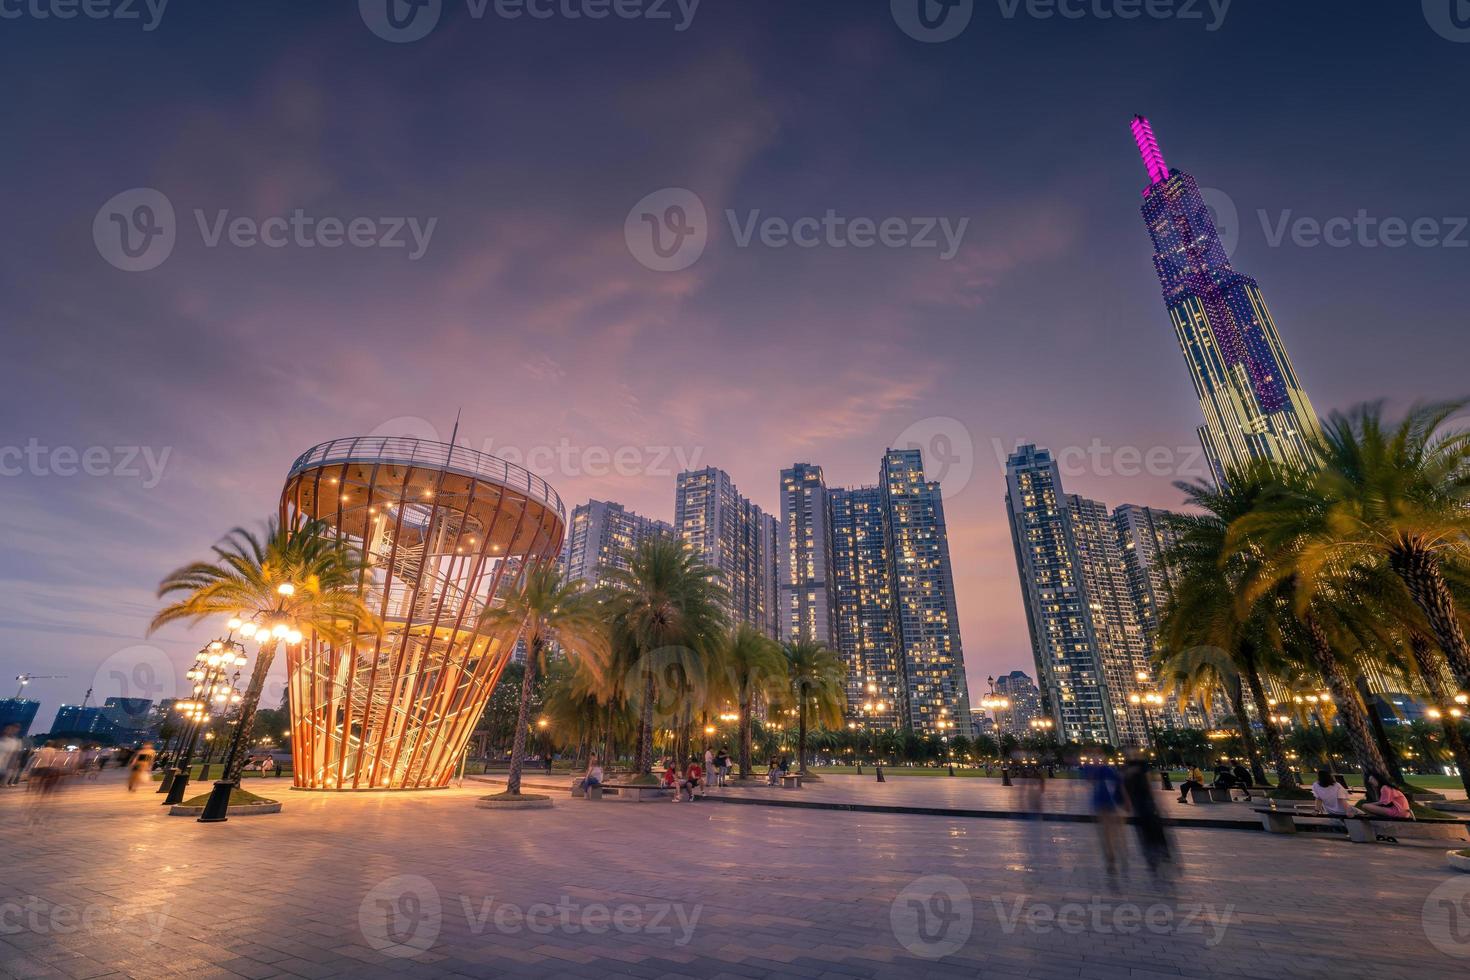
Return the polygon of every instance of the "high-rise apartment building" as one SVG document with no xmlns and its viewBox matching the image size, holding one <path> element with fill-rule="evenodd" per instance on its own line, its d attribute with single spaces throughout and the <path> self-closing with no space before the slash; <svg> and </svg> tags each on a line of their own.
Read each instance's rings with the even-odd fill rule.
<svg viewBox="0 0 1470 980">
<path fill-rule="evenodd" d="M 857 722 L 876 728 L 900 728 L 907 687 L 900 655 L 882 494 L 878 486 L 852 489 L 834 488 L 829 493 L 830 504 L 836 634 L 836 648 L 848 664 L 848 711 Z"/>
<path fill-rule="evenodd" d="M 1199 399 L 1205 422 L 1197 431 L 1216 479 L 1223 482 L 1226 471 L 1258 459 L 1302 467 L 1310 462 L 1309 440 L 1318 430 L 1317 416 L 1298 378 L 1256 280 L 1234 270 L 1197 183 L 1191 175 L 1168 167 L 1149 121 L 1136 115 L 1131 127 L 1151 182 L 1144 192 L 1142 211 L 1154 248 L 1154 260 L 1163 295 Z"/>
<path fill-rule="evenodd" d="M 721 572 L 721 583 L 729 594 L 728 611 L 733 621 L 748 623 L 771 637 L 778 637 L 776 554 L 778 536 L 776 519 L 740 494 L 727 472 L 711 467 L 700 470 L 682 472 L 677 476 L 674 530 L 711 567 Z"/>
<path fill-rule="evenodd" d="M 592 500 L 573 509 L 568 525 L 567 538 L 561 560 L 568 580 L 582 579 L 589 586 L 597 586 L 608 569 L 628 567 L 627 556 L 646 538 L 659 534 L 674 535 L 674 527 L 669 523 L 641 516 L 628 510 L 620 503 Z"/>
<path fill-rule="evenodd" d="M 889 450 L 883 458 L 878 486 L 829 490 L 837 647 L 849 664 L 849 708 L 854 721 L 876 727 L 898 727 L 934 734 L 971 733 L 971 717 L 940 484 L 926 480 L 919 450 Z"/>
<path fill-rule="evenodd" d="M 1113 522 L 1136 616 L 1150 654 L 1155 650 L 1161 616 L 1172 593 L 1173 576 L 1165 560 L 1166 554 L 1178 541 L 1177 514 L 1164 510 L 1124 503 L 1113 510 Z M 1172 698 L 1161 708 L 1165 727 L 1208 728 L 1212 718 L 1200 703 L 1188 704 L 1181 710 Z M 1215 703 L 1226 703 L 1220 698 L 1214 698 Z"/>
<path fill-rule="evenodd" d="M 1143 744 L 1147 735 L 1147 718 L 1129 697 L 1152 686 L 1137 674 L 1148 669 L 1146 645 L 1136 617 L 1111 518 L 1105 505 L 1065 493 L 1057 465 L 1049 451 L 1025 444 L 1008 458 L 1006 502 L 1040 686 L 1061 741 L 1101 741 L 1115 746 Z"/>
<path fill-rule="evenodd" d="M 1162 711 L 1132 702 L 1132 695 L 1154 691 L 1147 641 L 1137 619 L 1133 594 L 1108 506 L 1100 502 L 1071 494 L 1065 496 L 1067 518 L 1094 642 L 1109 701 L 1115 745 L 1143 745 L 1148 741 L 1149 720 L 1144 711 Z"/>
<path fill-rule="evenodd" d="M 899 646 L 907 684 L 907 727 L 924 732 L 955 730 L 968 734 L 971 730 L 970 705 L 961 645 L 952 567 L 940 483 L 926 480 L 921 452 L 917 449 L 890 450 L 884 455 L 880 485 L 888 534 L 890 570 L 898 625 Z"/>
<path fill-rule="evenodd" d="M 1036 719 L 1046 717 L 1041 692 L 1031 677 L 1022 670 L 1014 670 L 994 680 L 995 693 L 1006 698 L 1009 706 L 996 712 L 999 729 L 1019 736 L 1032 733 L 1031 722 Z"/>
<path fill-rule="evenodd" d="M 780 603 L 780 637 L 784 640 L 813 640 L 837 649 L 832 553 L 833 543 L 829 494 L 820 466 L 799 463 L 781 472 L 781 510 L 779 534 L 778 586 Z"/>
</svg>

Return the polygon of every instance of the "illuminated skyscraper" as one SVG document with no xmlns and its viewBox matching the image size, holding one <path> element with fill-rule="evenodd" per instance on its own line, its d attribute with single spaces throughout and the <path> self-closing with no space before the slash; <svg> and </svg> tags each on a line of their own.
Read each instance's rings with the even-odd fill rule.
<svg viewBox="0 0 1470 980">
<path fill-rule="evenodd" d="M 593 500 L 574 509 L 569 522 L 567 543 L 562 555 L 562 564 L 569 580 L 581 579 L 590 586 L 597 585 L 608 569 L 627 567 L 626 554 L 636 549 L 643 540 L 655 534 L 674 535 L 674 529 L 671 524 L 642 516 L 627 510 L 619 503 Z"/>
<path fill-rule="evenodd" d="M 874 727 L 911 729 L 927 734 L 971 734 L 971 717 L 940 484 L 926 480 L 919 450 L 889 450 L 883 458 L 879 486 L 829 490 L 837 648 L 849 664 L 849 711 L 855 721 Z"/>
<path fill-rule="evenodd" d="M 784 640 L 814 640 L 837 649 L 832 574 L 832 541 L 829 495 L 820 466 L 800 462 L 781 473 L 781 518 L 778 571 L 778 586 L 780 602 L 780 638 Z"/>
<path fill-rule="evenodd" d="M 721 583 L 729 594 L 728 612 L 732 621 L 748 623 L 772 638 L 778 636 L 776 555 L 778 534 L 775 518 L 740 494 L 727 472 L 711 467 L 700 470 L 682 472 L 677 476 L 674 530 L 702 558 L 705 564 L 721 572 Z"/>
<path fill-rule="evenodd" d="M 1049 451 L 1025 444 L 1008 458 L 1006 500 L 1040 687 L 1061 741 L 1100 741 L 1116 746 L 1143 744 L 1147 734 L 1146 718 L 1129 697 L 1149 685 L 1137 673 L 1148 670 L 1146 642 L 1136 616 L 1113 522 L 1104 504 L 1064 492 L 1058 468 Z"/>
<path fill-rule="evenodd" d="M 971 716 L 940 483 L 927 480 L 919 449 L 889 450 L 884 456 L 880 485 L 887 531 L 890 572 L 906 690 L 907 727 L 926 733 L 971 732 Z"/>
<path fill-rule="evenodd" d="M 1195 179 L 1187 173 L 1168 167 L 1148 119 L 1135 115 L 1131 129 L 1149 175 L 1142 211 L 1153 243 L 1155 264 L 1165 300 L 1200 401 L 1206 423 L 1197 430 L 1216 479 L 1223 481 L 1226 470 L 1260 459 L 1301 467 L 1310 463 L 1309 438 L 1318 430 L 1317 416 L 1296 374 L 1256 281 L 1234 270 Z"/>
<path fill-rule="evenodd" d="M 834 488 L 829 491 L 833 563 L 833 591 L 836 610 L 836 647 L 848 665 L 848 709 L 854 720 L 876 728 L 900 728 L 901 707 L 907 691 L 899 655 L 882 495 L 877 486 L 851 489 Z"/>
</svg>

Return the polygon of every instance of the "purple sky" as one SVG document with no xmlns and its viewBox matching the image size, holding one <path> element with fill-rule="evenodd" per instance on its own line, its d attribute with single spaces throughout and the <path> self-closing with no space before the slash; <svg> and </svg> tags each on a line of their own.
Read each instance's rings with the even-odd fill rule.
<svg viewBox="0 0 1470 980">
<path fill-rule="evenodd" d="M 798 460 L 819 463 L 837 486 L 873 482 L 883 449 L 911 436 L 951 457 L 942 470 L 972 693 L 990 672 L 1033 667 L 1002 503 L 1004 453 L 1020 440 L 1071 451 L 1066 488 L 1108 501 L 1174 505 L 1173 478 L 1202 475 L 1193 432 L 1200 414 L 1159 296 L 1138 206 L 1146 178 L 1127 129 L 1134 111 L 1151 115 L 1168 158 L 1235 209 L 1236 266 L 1260 279 L 1305 386 L 1322 412 L 1370 398 L 1448 397 L 1464 393 L 1467 257 L 1464 109 L 1470 43 L 1410 3 L 1348 17 L 1326 0 L 1285 5 L 1238 0 L 1215 31 L 1197 20 L 1043 19 L 981 1 L 966 32 L 944 43 L 919 43 L 899 29 L 886 3 L 704 0 L 686 31 L 660 21 L 474 18 L 460 0 L 422 40 L 394 45 L 372 34 L 353 5 L 259 1 L 227 11 L 169 6 L 155 30 L 119 20 L 7 20 L 0 36 L 0 76 L 11 93 L 1 171 L 7 232 L 0 244 L 0 317 L 4 338 L 0 679 L 25 671 L 68 678 L 34 683 L 44 732 L 58 702 L 126 693 L 164 696 L 208 629 L 142 636 L 160 575 L 205 551 L 230 526 L 264 518 L 295 455 L 333 436 L 433 427 L 444 436 L 462 407 L 462 443 L 533 458 L 570 506 L 595 495 L 668 520 L 679 461 L 723 467 L 760 505 L 775 509 L 778 470 Z M 740 246 L 725 211 L 748 217 L 969 220 L 958 249 Z M 300 209 L 312 219 L 435 222 L 426 249 L 206 244 L 222 212 L 259 221 Z M 667 187 L 693 190 L 708 211 L 706 252 L 683 272 L 653 272 L 637 261 L 624 234 L 630 208 Z M 115 269 L 94 243 L 94 218 L 113 196 L 143 186 L 162 192 L 176 213 L 174 251 L 148 272 Z M 1362 213 L 1420 225 L 1419 242 L 1393 247 L 1376 231 L 1353 230 L 1344 245 L 1312 244 L 1310 223 Z M 87 449 L 97 475 L 65 475 Z"/>
</svg>

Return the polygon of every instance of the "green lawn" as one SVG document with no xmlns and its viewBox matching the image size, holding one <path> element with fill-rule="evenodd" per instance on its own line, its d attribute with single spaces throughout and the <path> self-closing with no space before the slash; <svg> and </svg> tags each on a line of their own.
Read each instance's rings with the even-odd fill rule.
<svg viewBox="0 0 1470 980">
<path fill-rule="evenodd" d="M 210 771 L 211 779 L 218 779 L 222 777 L 223 768 L 219 763 L 211 764 Z M 193 765 L 190 771 L 190 780 L 194 781 L 199 779 L 203 769 L 203 765 Z M 277 778 L 287 781 L 291 780 L 292 770 L 278 770 L 279 776 L 271 776 L 265 778 L 273 780 Z M 260 778 L 261 774 L 257 771 L 247 771 L 242 773 L 242 778 Z M 155 781 L 161 781 L 163 777 L 162 770 L 153 772 L 152 776 Z"/>
</svg>

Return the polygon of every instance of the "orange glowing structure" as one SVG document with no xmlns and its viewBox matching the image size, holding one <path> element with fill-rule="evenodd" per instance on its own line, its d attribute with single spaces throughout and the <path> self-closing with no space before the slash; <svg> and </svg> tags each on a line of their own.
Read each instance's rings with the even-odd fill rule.
<svg viewBox="0 0 1470 980">
<path fill-rule="evenodd" d="M 364 437 L 334 440 L 309 450 L 293 464 L 281 498 L 282 521 L 324 519 L 342 539 L 363 550 L 369 562 L 360 592 L 380 619 L 380 627 L 334 647 L 313 636 L 287 652 L 296 788 L 319 790 L 428 789 L 447 785 L 514 646 L 517 631 L 490 633 L 478 627 L 482 611 L 508 588 L 522 569 L 555 559 L 563 539 L 566 517 L 559 497 L 545 481 L 498 458 L 457 446 L 413 438 Z"/>
</svg>

